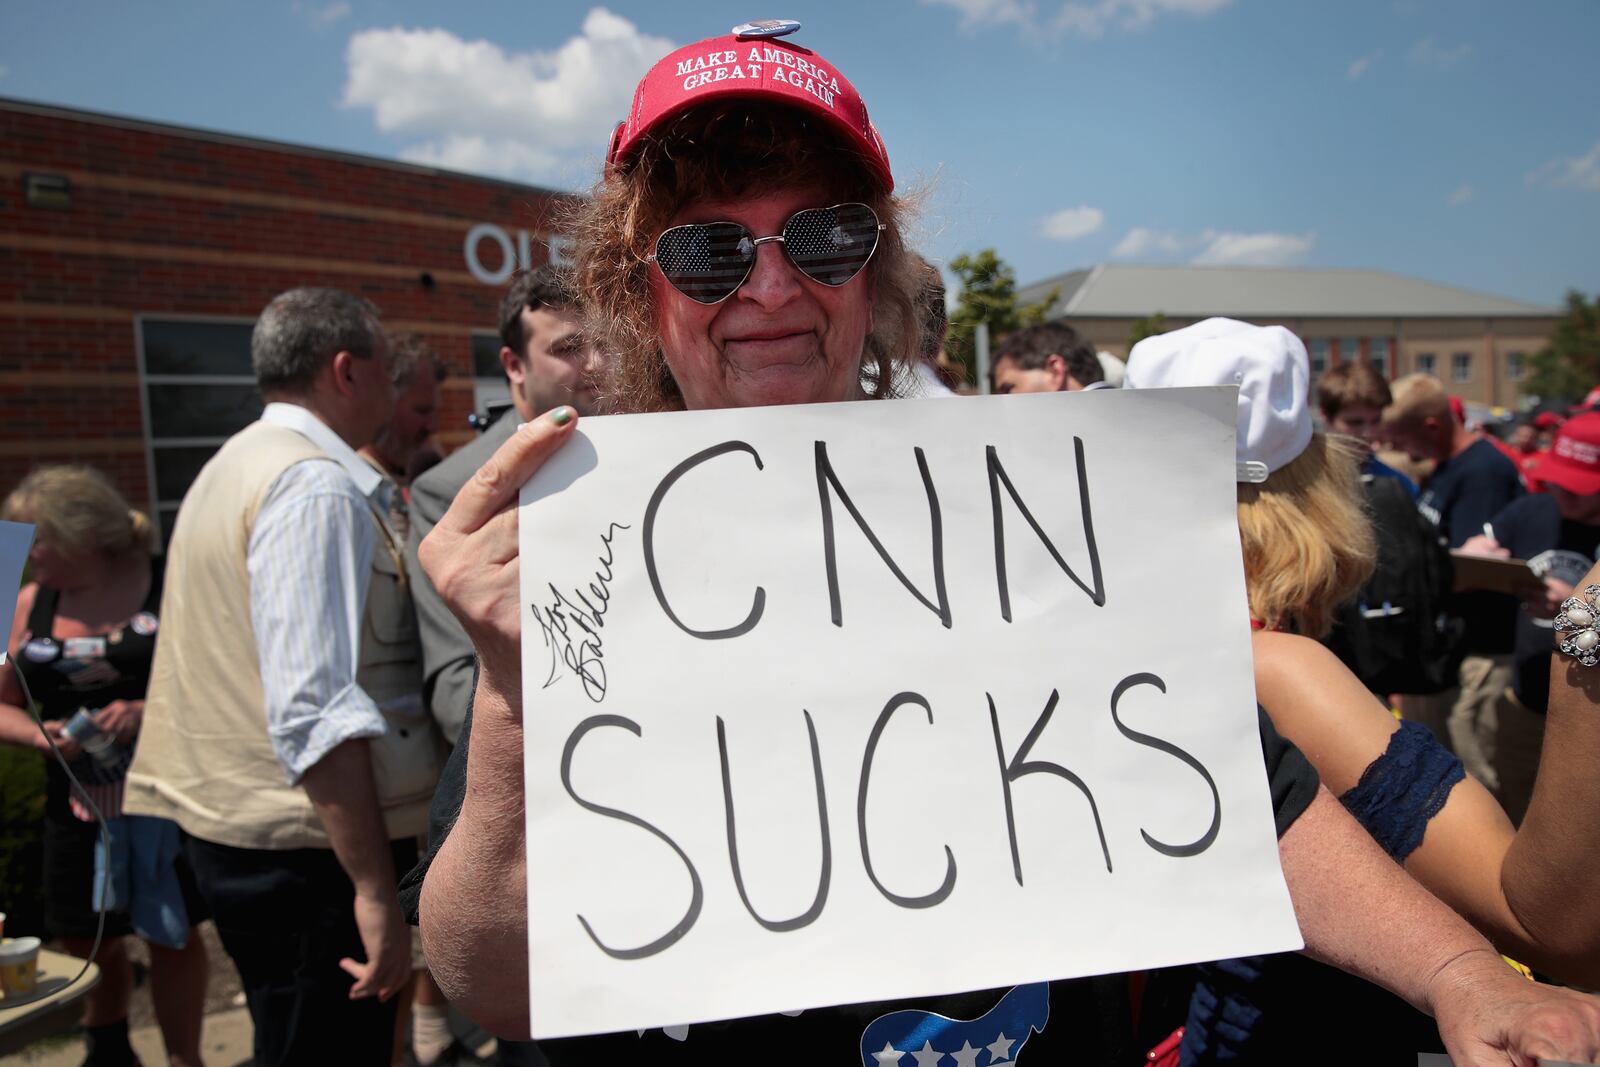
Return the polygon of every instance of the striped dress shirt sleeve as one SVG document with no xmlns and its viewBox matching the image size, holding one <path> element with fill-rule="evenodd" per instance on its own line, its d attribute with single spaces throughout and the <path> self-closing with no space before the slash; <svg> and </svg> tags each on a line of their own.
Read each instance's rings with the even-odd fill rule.
<svg viewBox="0 0 1600 1067">
<path fill-rule="evenodd" d="M 382 735 L 387 729 L 378 707 L 356 683 L 361 627 L 377 538 L 368 502 L 347 473 L 333 460 L 309 460 L 290 467 L 272 486 L 258 513 L 247 551 L 252 622 L 255 630 L 269 736 L 289 784 L 297 785 L 304 773 L 343 741 Z"/>
</svg>

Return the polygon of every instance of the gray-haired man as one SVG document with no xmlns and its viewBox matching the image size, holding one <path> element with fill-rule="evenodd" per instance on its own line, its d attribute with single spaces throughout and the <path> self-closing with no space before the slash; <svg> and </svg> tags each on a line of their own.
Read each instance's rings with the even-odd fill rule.
<svg viewBox="0 0 1600 1067">
<path fill-rule="evenodd" d="M 260 419 L 227 441 L 200 472 L 184 501 L 170 544 L 162 619 L 140 745 L 128 778 L 126 811 L 173 818 L 189 834 L 189 859 L 225 947 L 240 971 L 254 1025 L 256 1065 L 323 1062 L 389 1064 L 395 993 L 410 975 L 409 940 L 395 899 L 395 872 L 410 865 L 438 767 L 430 735 L 388 721 L 387 706 L 421 679 L 394 664 L 384 645 L 388 623 L 408 608 L 396 544 L 383 519 L 382 478 L 354 451 L 379 434 L 395 404 L 387 338 L 370 303 L 331 289 L 295 289 L 277 296 L 263 312 L 252 335 L 252 361 L 266 407 Z"/>
</svg>

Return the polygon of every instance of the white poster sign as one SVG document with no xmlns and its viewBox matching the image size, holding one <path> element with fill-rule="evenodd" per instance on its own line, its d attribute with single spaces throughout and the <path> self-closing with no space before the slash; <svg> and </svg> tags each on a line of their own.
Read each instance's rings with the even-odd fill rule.
<svg viewBox="0 0 1600 1067">
<path fill-rule="evenodd" d="M 823 405 L 589 419 L 522 492 L 521 531 L 531 1021 L 536 1037 L 569 1036 L 969 990 L 1300 947 L 1280 869 L 1258 735 L 1234 487 L 1235 390 L 1200 389 Z"/>
</svg>

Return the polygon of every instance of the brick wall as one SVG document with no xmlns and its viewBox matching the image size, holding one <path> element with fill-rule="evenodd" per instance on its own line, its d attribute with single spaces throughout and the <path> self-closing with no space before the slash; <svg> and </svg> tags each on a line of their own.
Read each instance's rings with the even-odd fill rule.
<svg viewBox="0 0 1600 1067">
<path fill-rule="evenodd" d="M 481 222 L 536 234 L 554 230 L 563 201 L 544 190 L 422 168 L 0 101 L 0 496 L 37 462 L 87 462 L 105 469 L 137 505 L 149 500 L 135 336 L 136 314 L 254 317 L 277 291 L 305 284 L 337 287 L 373 300 L 393 328 L 423 331 L 449 365 L 440 443 L 459 444 L 471 406 L 470 332 L 494 328 L 501 287 L 478 282 L 468 271 L 463 246 L 469 228 Z M 35 207 L 24 202 L 26 173 L 61 175 L 72 184 L 70 209 Z M 492 270 L 500 261 L 493 242 L 484 241 L 483 264 Z M 535 240 L 531 259 L 543 263 L 546 250 Z"/>
</svg>

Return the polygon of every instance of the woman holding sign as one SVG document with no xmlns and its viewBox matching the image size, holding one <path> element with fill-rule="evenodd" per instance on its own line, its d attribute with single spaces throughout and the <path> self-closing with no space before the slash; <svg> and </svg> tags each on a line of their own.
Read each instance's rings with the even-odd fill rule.
<svg viewBox="0 0 1600 1067">
<path fill-rule="evenodd" d="M 797 23 L 752 23 L 670 54 L 647 74 L 612 142 L 607 169 L 581 219 L 578 274 L 598 344 L 617 358 L 619 411 L 687 410 L 861 400 L 889 394 L 895 374 L 919 352 L 915 299 L 922 279 L 902 240 L 902 214 L 885 150 L 855 89 L 829 63 L 788 39 Z M 406 881 L 436 976 L 453 1000 L 487 1027 L 509 1037 L 529 1033 L 518 532 L 517 490 L 573 433 L 575 414 L 563 407 L 522 427 L 465 487 L 421 549 L 423 566 L 472 639 L 481 659 L 474 712 L 436 799 L 437 850 Z M 1316 782 L 1303 759 L 1264 728 L 1285 872 L 1308 945 L 1432 1011 L 1459 1064 L 1505 1063 L 1507 1053 L 1588 1059 L 1600 1053 L 1600 1005 L 1573 994 L 1535 989 L 1508 972 L 1487 943 L 1391 864 Z M 787 1062 L 889 1064 L 1093 1062 L 1129 1055 L 1092 982 L 1053 982 L 891 1003 L 859 1004 L 668 1029 L 569 1038 L 541 1044 L 552 1063 L 729 1063 L 761 1056 Z"/>
<path fill-rule="evenodd" d="M 1349 600 L 1370 574 L 1375 549 L 1357 483 L 1358 454 L 1337 438 L 1314 432 L 1308 405 L 1309 365 L 1302 343 L 1284 327 L 1259 327 L 1227 319 L 1212 319 L 1141 342 L 1130 355 L 1127 388 L 1239 385 L 1238 514 L 1250 608 L 1258 698 L 1279 731 L 1311 757 L 1323 781 L 1395 860 L 1515 958 L 1557 978 L 1588 986 L 1600 984 L 1600 913 L 1584 914 L 1558 886 L 1582 884 L 1591 877 L 1600 846 L 1589 819 L 1572 820 L 1571 801 L 1594 793 L 1592 785 L 1570 787 L 1563 812 L 1546 808 L 1513 854 L 1514 827 L 1487 791 L 1417 722 L 1398 723 L 1341 661 L 1315 639 L 1328 632 L 1336 606 Z M 1323 1002 L 1338 1001 L 1367 1022 L 1383 1016 L 1395 1027 L 1406 1022 L 1395 1001 L 1294 957 L 1269 957 L 1205 968 L 1205 992 L 1195 998 L 1184 1040 L 1186 1052 L 1211 1063 L 1219 1043 L 1234 1055 L 1293 1056 Z M 1575 783 L 1592 772 L 1594 747 L 1574 746 L 1553 754 L 1546 769 Z M 1262 1012 L 1249 1041 L 1219 1037 L 1227 1004 Z"/>
</svg>

